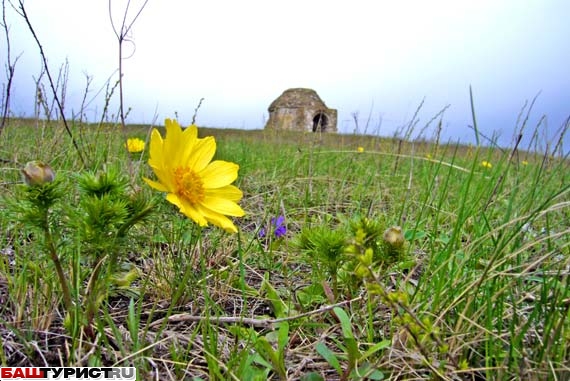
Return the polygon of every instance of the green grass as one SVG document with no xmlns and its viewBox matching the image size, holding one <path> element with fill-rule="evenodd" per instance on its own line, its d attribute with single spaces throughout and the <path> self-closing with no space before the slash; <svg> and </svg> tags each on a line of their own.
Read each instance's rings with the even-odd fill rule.
<svg viewBox="0 0 570 381">
<path fill-rule="evenodd" d="M 199 229 L 141 180 L 141 176 L 153 176 L 146 163 L 148 153 L 127 156 L 121 129 L 109 126 L 74 125 L 74 133 L 85 154 L 88 168 L 83 168 L 62 126 L 30 120 L 11 120 L 0 137 L 1 182 L 0 235 L 0 362 L 1 366 L 94 365 L 137 366 L 140 379 L 279 380 L 435 379 L 452 380 L 561 380 L 570 377 L 570 181 L 570 162 L 559 157 L 478 147 L 408 142 L 357 135 L 323 135 L 200 128 L 200 136 L 215 135 L 218 146 L 216 158 L 240 164 L 237 186 L 245 193 L 240 204 L 248 215 L 235 221 L 240 233 L 232 236 L 216 228 Z M 155 203 L 151 216 L 132 226 L 125 238 L 104 249 L 87 240 L 79 227 L 84 196 L 76 181 L 85 171 L 119 172 L 128 184 L 124 194 Z M 72 296 L 77 305 L 88 305 L 89 282 L 96 276 L 107 291 L 91 320 L 85 307 L 66 311 L 60 285 L 41 234 L 12 211 L 23 195 L 19 171 L 27 161 L 39 159 L 51 164 L 66 191 L 49 216 L 58 255 L 70 280 Z M 378 244 L 384 228 L 401 225 L 406 240 L 403 254 L 389 261 L 380 254 L 370 265 L 363 258 L 365 249 Z M 104 278 L 94 274 L 90 254 L 102 249 L 121 260 Z M 288 231 L 284 238 L 258 237 L 260 227 L 270 228 L 270 218 L 284 215 Z M 352 227 L 366 219 L 375 225 L 365 236 L 379 235 L 367 241 Z M 338 237 L 357 248 L 353 254 L 326 246 Z M 148 126 L 127 126 L 126 136 L 147 139 Z M 328 255 L 308 250 L 305 240 L 313 240 Z M 130 271 L 137 279 L 116 280 Z M 491 169 L 480 165 L 484 159 L 492 164 Z"/>
</svg>

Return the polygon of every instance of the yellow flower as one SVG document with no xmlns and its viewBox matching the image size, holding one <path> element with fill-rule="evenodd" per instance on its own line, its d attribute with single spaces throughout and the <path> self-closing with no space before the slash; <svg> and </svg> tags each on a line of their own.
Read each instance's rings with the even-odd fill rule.
<svg viewBox="0 0 570 381">
<path fill-rule="evenodd" d="M 481 162 L 481 166 L 483 166 L 485 168 L 492 168 L 492 164 L 489 162 L 484 160 L 484 161 Z"/>
<path fill-rule="evenodd" d="M 522 165 L 527 166 L 529 164 L 527 160 L 523 160 L 521 163 Z"/>
<path fill-rule="evenodd" d="M 55 178 L 55 173 L 49 165 L 44 163 L 40 161 L 32 161 L 27 163 L 21 171 L 24 182 L 29 186 L 34 186 L 43 185 L 47 183 L 53 182 Z"/>
<path fill-rule="evenodd" d="M 364 152 L 364 148 L 361 146 L 360 145 L 357 149 L 357 152 L 360 153 Z"/>
<path fill-rule="evenodd" d="M 181 212 L 201 226 L 206 226 L 211 223 L 224 229 L 229 232 L 237 232 L 237 228 L 227 216 L 242 217 L 245 213 L 237 203 L 242 197 L 242 193 L 237 187 L 230 185 L 237 177 L 239 168 L 237 164 L 219 160 L 211 161 L 215 153 L 216 145 L 214 137 L 198 138 L 197 126 L 192 125 L 183 131 L 176 120 L 165 119 L 166 135 L 164 140 L 157 129 L 153 129 L 150 141 L 150 157 L 148 162 L 159 181 L 155 181 L 145 178 L 146 183 L 156 190 L 168 193 L 166 199 L 179 208 Z"/>
<path fill-rule="evenodd" d="M 144 150 L 145 146 L 145 142 L 142 140 L 138 138 L 129 138 L 126 143 L 125 145 L 129 153 L 136 153 L 141 152 Z"/>
</svg>

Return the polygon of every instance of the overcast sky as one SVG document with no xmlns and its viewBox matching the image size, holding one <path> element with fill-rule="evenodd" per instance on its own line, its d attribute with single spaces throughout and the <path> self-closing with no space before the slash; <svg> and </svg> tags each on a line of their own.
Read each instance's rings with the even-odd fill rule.
<svg viewBox="0 0 570 381">
<path fill-rule="evenodd" d="M 550 135 L 559 128 L 570 114 L 570 0 L 393 1 L 371 0 L 340 1 L 294 0 L 282 1 L 224 0 L 196 1 L 150 0 L 133 26 L 124 47 L 125 105 L 132 108 L 127 121 L 134 123 L 151 123 L 156 113 L 160 122 L 177 112 L 181 123 L 188 124 L 201 97 L 205 98 L 197 118 L 198 125 L 254 129 L 263 128 L 269 104 L 287 88 L 304 87 L 314 88 L 329 107 L 339 109 L 338 127 L 341 132 L 352 132 L 354 128 L 353 114 L 358 113 L 361 133 L 370 114 L 368 132 L 390 135 L 399 127 L 409 122 L 421 101 L 425 99 L 415 134 L 440 110 L 450 104 L 443 117 L 445 139 L 469 141 L 473 138 L 469 91 L 472 85 L 479 128 L 487 134 L 497 131 L 503 144 L 510 143 L 521 107 L 540 92 L 530 119 L 529 133 L 544 114 Z M 109 2 L 101 0 L 63 0 L 35 1 L 27 0 L 26 10 L 47 55 L 51 71 L 55 75 L 66 58 L 69 63 L 67 110 L 77 111 L 85 89 L 85 73 L 93 77 L 88 99 L 95 98 L 86 113 L 89 118 L 96 119 L 101 115 L 104 93 L 95 96 L 110 78 L 112 83 L 117 80 L 118 43 L 109 18 Z M 7 12 L 13 56 L 22 54 L 17 64 L 12 109 L 16 115 L 34 115 L 34 77 L 38 77 L 41 67 L 39 52 L 22 18 L 9 8 Z M 112 14 L 116 27 L 120 28 L 126 1 L 112 1 Z M 132 1 L 127 21 L 132 20 L 143 1 Z M 3 35 L 0 44 L 0 60 L 5 61 L 6 41 Z"/>
</svg>

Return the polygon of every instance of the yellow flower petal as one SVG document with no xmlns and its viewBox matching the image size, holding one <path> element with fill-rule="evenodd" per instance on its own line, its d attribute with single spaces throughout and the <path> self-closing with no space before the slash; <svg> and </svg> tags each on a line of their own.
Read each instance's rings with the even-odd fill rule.
<svg viewBox="0 0 570 381">
<path fill-rule="evenodd" d="M 177 162 L 181 165 L 187 166 L 193 168 L 190 164 L 195 151 L 197 147 L 203 139 L 197 139 L 197 129 L 194 125 L 194 128 L 190 127 L 183 131 L 181 137 L 180 154 L 176 156 L 177 158 Z"/>
<path fill-rule="evenodd" d="M 191 155 L 187 161 L 187 165 L 195 171 L 198 172 L 202 171 L 208 164 L 212 159 L 215 153 L 216 149 L 216 143 L 214 137 L 206 137 L 206 138 L 198 140 L 194 145 Z"/>
<path fill-rule="evenodd" d="M 150 165 L 154 172 L 159 182 L 163 184 L 169 192 L 174 191 L 175 191 L 175 188 L 172 175 L 171 174 L 172 171 L 169 168 L 165 167 L 160 168 L 153 165 Z"/>
<path fill-rule="evenodd" d="M 151 180 L 147 178 L 143 177 L 143 179 L 148 185 L 157 190 L 163 192 L 168 192 L 169 190 L 162 184 L 158 182 Z"/>
<path fill-rule="evenodd" d="M 167 157 L 172 158 L 180 158 L 185 149 L 191 148 L 186 146 L 188 142 L 184 141 L 182 135 L 182 131 L 181 127 L 176 120 L 167 119 L 165 122 L 166 136 L 163 149 Z"/>
<path fill-rule="evenodd" d="M 211 223 L 224 229 L 226 232 L 231 233 L 237 233 L 238 231 L 237 227 L 234 224 L 231 220 L 226 217 L 222 215 L 221 214 L 219 220 L 216 221 L 216 224 L 214 221 L 210 221 Z"/>
<path fill-rule="evenodd" d="M 153 129 L 150 140 L 150 151 L 149 149 L 150 154 L 149 163 L 156 162 L 157 166 L 161 166 L 162 162 L 163 140 L 158 130 L 157 129 Z"/>
<path fill-rule="evenodd" d="M 169 193 L 165 199 L 178 207 L 182 213 L 188 217 L 201 226 L 207 226 L 207 221 L 202 214 L 197 211 L 195 207 L 190 204 L 183 199 L 172 193 Z"/>
<path fill-rule="evenodd" d="M 225 198 L 232 201 L 236 202 L 240 201 L 243 196 L 243 192 L 235 186 L 231 185 L 228 185 L 223 187 L 212 189 L 205 189 L 205 196 L 221 198 Z"/>
<path fill-rule="evenodd" d="M 210 197 L 206 196 L 202 205 L 207 208 L 215 212 L 222 214 L 231 216 L 240 217 L 245 215 L 245 213 L 241 207 L 234 202 L 224 198 Z"/>
<path fill-rule="evenodd" d="M 215 219 L 208 219 L 210 223 L 211 223 L 225 230 L 226 232 L 231 233 L 237 233 L 238 229 L 230 219 L 222 215 L 220 215 Z"/>
<path fill-rule="evenodd" d="M 238 174 L 239 167 L 237 164 L 224 161 L 216 161 L 212 162 L 203 170 L 200 173 L 203 179 L 206 188 L 217 188 L 225 186 L 230 184 L 237 178 Z"/>
<path fill-rule="evenodd" d="M 236 233 L 237 229 L 233 222 L 228 218 L 222 214 L 212 211 L 207 208 L 200 205 L 198 208 L 199 212 L 212 224 L 222 228 L 228 232 L 232 233 Z"/>
<path fill-rule="evenodd" d="M 198 133 L 197 126 L 195 125 L 191 125 L 187 127 L 182 133 L 184 139 L 193 140 L 199 139 L 198 138 Z"/>
</svg>

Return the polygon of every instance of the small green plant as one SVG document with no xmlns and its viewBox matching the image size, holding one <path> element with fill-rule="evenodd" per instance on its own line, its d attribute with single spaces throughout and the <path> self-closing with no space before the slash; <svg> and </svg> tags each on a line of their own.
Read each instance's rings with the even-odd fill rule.
<svg viewBox="0 0 570 381">
<path fill-rule="evenodd" d="M 56 234 L 54 227 L 58 212 L 54 210 L 54 206 L 63 196 L 64 192 L 63 185 L 59 179 L 55 180 L 55 173 L 49 165 L 39 161 L 31 161 L 21 171 L 25 185 L 21 190 L 17 199 L 4 199 L 13 215 L 14 220 L 18 220 L 34 232 L 38 232 L 42 238 L 41 243 L 53 264 L 62 290 L 64 304 L 69 311 L 72 307 L 72 296 L 68 279 L 57 248 L 58 246 Z"/>
<path fill-rule="evenodd" d="M 128 194 L 128 180 L 120 175 L 116 170 L 111 169 L 106 172 L 93 173 L 87 172 L 77 175 L 77 181 L 79 192 L 79 207 L 74 217 L 78 235 L 81 239 L 81 263 L 94 271 L 88 277 L 88 281 L 84 296 L 85 300 L 86 324 L 90 325 L 100 305 L 115 288 L 127 289 L 136 278 L 139 273 L 127 263 L 124 256 L 128 246 L 128 232 L 132 227 L 146 219 L 152 211 L 154 205 L 140 193 Z"/>
<path fill-rule="evenodd" d="M 335 340 L 336 347 L 340 350 L 342 354 L 338 354 L 332 351 L 325 343 L 321 341 L 316 344 L 316 350 L 337 372 L 341 380 L 380 380 L 384 379 L 384 374 L 368 361 L 370 357 L 385 349 L 390 345 L 390 341 L 386 340 L 376 343 L 366 350 L 362 351 L 358 342 L 357 336 L 353 333 L 353 324 L 345 310 L 339 307 L 335 307 L 333 311 L 336 318 L 340 323 L 342 335 L 339 339 Z M 347 363 L 347 368 L 343 370 L 340 364 L 345 359 Z"/>
<path fill-rule="evenodd" d="M 382 269 L 386 270 L 390 266 L 402 262 L 405 258 L 406 243 L 401 228 L 395 225 L 383 231 L 383 224 L 379 221 L 363 217 L 359 217 L 336 228 L 332 229 L 325 225 L 319 225 L 303 229 L 297 238 L 297 245 L 313 265 L 314 272 L 320 281 L 327 279 L 331 279 L 333 294 L 338 295 L 341 284 L 347 287 L 350 292 L 357 290 L 363 278 L 371 276 L 371 271 Z"/>
<path fill-rule="evenodd" d="M 236 336 L 240 337 L 250 343 L 255 350 L 254 353 L 243 354 L 238 368 L 239 379 L 248 380 L 265 380 L 269 379 L 271 373 L 275 373 L 279 379 L 285 381 L 288 379 L 285 361 L 285 355 L 290 338 L 289 329 L 289 325 L 286 321 L 276 324 L 276 329 L 264 334 L 258 332 L 252 328 L 239 328 L 236 326 L 229 328 Z"/>
<path fill-rule="evenodd" d="M 154 205 L 140 194 L 129 194 L 126 180 L 113 170 L 96 174 L 88 173 L 80 173 L 74 179 L 77 187 L 73 193 L 62 178 L 55 178 L 55 172 L 47 165 L 40 162 L 29 162 L 22 171 L 26 185 L 21 190 L 14 199 L 7 200 L 14 219 L 19 221 L 31 232 L 42 232 L 38 236 L 39 242 L 54 267 L 62 293 L 64 306 L 67 314 L 64 324 L 71 333 L 77 333 L 77 329 L 82 327 L 92 333 L 92 323 L 101 304 L 114 290 L 128 287 L 139 273 L 129 266 L 124 257 L 128 243 L 129 230 L 150 215 Z M 75 208 L 66 207 L 66 205 L 76 204 Z"/>
<path fill-rule="evenodd" d="M 285 355 L 286 347 L 289 341 L 289 325 L 286 321 L 278 324 L 277 331 L 271 332 L 267 335 L 258 337 L 254 344 L 258 353 L 263 359 L 269 363 L 274 371 L 282 381 L 287 381 L 287 372 L 285 364 Z"/>
<path fill-rule="evenodd" d="M 332 229 L 325 225 L 316 225 L 318 226 L 303 229 L 298 238 L 298 246 L 300 249 L 313 264 L 314 272 L 319 280 L 331 279 L 333 292 L 338 293 L 338 282 L 339 271 L 346 258 L 345 254 L 346 234 L 342 228 Z"/>
<path fill-rule="evenodd" d="M 378 220 L 374 220 L 364 217 L 355 220 L 350 223 L 350 229 L 352 236 L 346 250 L 356 261 L 356 267 L 353 269 L 357 276 L 362 277 L 366 276 L 367 272 L 366 268 L 380 268 L 385 269 L 404 260 L 406 247 L 405 240 L 401 227 L 397 226 L 393 226 L 385 230 L 382 223 Z"/>
</svg>

